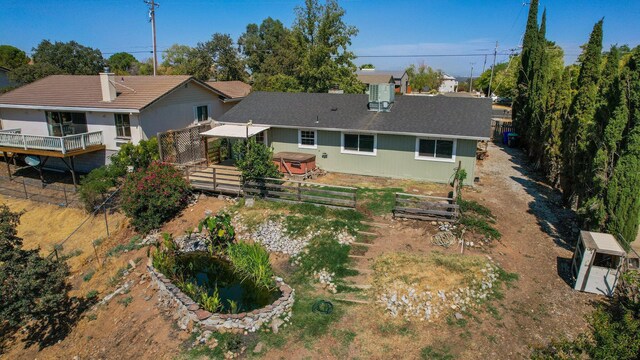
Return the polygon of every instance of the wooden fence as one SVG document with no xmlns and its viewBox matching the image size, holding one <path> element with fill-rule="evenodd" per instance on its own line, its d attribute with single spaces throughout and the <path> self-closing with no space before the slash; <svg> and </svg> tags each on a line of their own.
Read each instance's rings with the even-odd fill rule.
<svg viewBox="0 0 640 360">
<path fill-rule="evenodd" d="M 212 128 L 210 123 L 204 123 L 181 129 L 158 133 L 157 137 L 159 149 L 160 160 L 166 162 L 178 165 L 192 165 L 207 162 L 206 140 L 199 134 Z"/>
<path fill-rule="evenodd" d="M 505 132 L 513 132 L 516 130 L 511 122 L 493 121 L 492 122 L 491 128 L 492 140 L 495 141 L 502 141 L 504 131 Z"/>
<path fill-rule="evenodd" d="M 208 191 L 239 195 L 241 194 L 243 185 L 241 172 L 230 166 L 212 166 L 208 167 L 202 166 L 185 166 L 185 177 L 186 179 L 194 189 Z"/>
<path fill-rule="evenodd" d="M 245 196 L 256 196 L 271 200 L 301 203 L 309 203 L 333 207 L 350 208 L 356 208 L 356 195 L 357 189 L 352 187 L 345 187 L 289 180 L 267 178 L 260 181 L 248 181 L 243 184 L 243 191 Z"/>
<path fill-rule="evenodd" d="M 455 204 L 455 198 L 429 196 L 401 193 L 395 193 L 395 205 L 393 211 L 394 217 L 422 220 L 456 222 L 459 215 L 459 205 Z"/>
</svg>

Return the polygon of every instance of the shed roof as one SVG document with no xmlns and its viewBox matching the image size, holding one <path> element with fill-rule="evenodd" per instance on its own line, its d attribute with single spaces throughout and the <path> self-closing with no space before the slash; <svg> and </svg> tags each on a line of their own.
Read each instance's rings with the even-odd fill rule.
<svg viewBox="0 0 640 360">
<path fill-rule="evenodd" d="M 587 248 L 594 249 L 601 252 L 615 255 L 624 256 L 626 252 L 613 236 L 610 234 L 595 232 L 585 231 L 581 231 L 581 236 Z"/>
<path fill-rule="evenodd" d="M 0 107 L 4 106 L 9 107 L 18 105 L 52 107 L 100 108 L 109 109 L 133 109 L 140 110 L 148 106 L 166 94 L 180 86 L 192 81 L 213 92 L 218 92 L 188 75 L 156 76 L 114 76 L 114 81 L 118 95 L 115 100 L 108 102 L 102 101 L 102 93 L 99 75 L 52 75 L 21 87 L 0 96 Z"/>
<path fill-rule="evenodd" d="M 293 93 L 267 92 L 252 92 L 248 97 L 228 111 L 218 120 L 223 123 L 246 123 L 251 119 L 255 125 L 267 125 L 276 127 L 307 128 L 354 131 L 378 133 L 389 133 L 431 135 L 452 138 L 487 139 L 490 133 L 491 113 L 491 103 L 490 99 L 466 98 L 453 98 L 441 96 L 397 96 L 389 112 L 376 112 L 367 110 L 368 96 L 363 94 Z"/>
<path fill-rule="evenodd" d="M 358 80 L 365 84 L 376 84 L 393 83 L 395 82 L 394 77 L 390 74 L 357 74 L 357 76 Z"/>
</svg>

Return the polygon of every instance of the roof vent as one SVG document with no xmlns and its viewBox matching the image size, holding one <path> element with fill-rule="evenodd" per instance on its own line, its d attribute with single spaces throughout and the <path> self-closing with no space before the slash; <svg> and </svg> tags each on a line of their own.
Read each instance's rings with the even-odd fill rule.
<svg viewBox="0 0 640 360">
<path fill-rule="evenodd" d="M 394 84 L 386 83 L 382 84 L 369 84 L 369 97 L 368 108 L 370 111 L 385 112 L 389 112 L 393 103 L 395 99 L 395 93 Z"/>
</svg>

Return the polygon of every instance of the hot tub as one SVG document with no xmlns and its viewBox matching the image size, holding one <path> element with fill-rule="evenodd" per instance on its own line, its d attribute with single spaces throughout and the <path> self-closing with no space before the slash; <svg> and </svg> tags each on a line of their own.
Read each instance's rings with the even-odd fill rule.
<svg viewBox="0 0 640 360">
<path fill-rule="evenodd" d="M 284 174 L 297 175 L 304 175 L 316 169 L 316 155 L 293 152 L 281 152 L 274 154 L 273 161 L 278 167 L 279 171 Z"/>
</svg>

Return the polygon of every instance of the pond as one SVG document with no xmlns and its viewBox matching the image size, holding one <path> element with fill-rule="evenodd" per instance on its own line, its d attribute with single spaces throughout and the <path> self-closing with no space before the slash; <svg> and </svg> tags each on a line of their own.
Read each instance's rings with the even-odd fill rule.
<svg viewBox="0 0 640 360">
<path fill-rule="evenodd" d="M 176 276 L 185 280 L 196 284 L 207 289 L 210 296 L 217 287 L 222 306 L 221 312 L 228 313 L 232 312 L 231 302 L 235 302 L 237 306 L 236 313 L 247 312 L 267 306 L 279 298 L 281 294 L 278 290 L 271 290 L 255 284 L 249 279 L 241 279 L 235 274 L 231 263 L 223 259 L 211 256 L 208 252 L 192 252 L 179 255 L 176 259 L 177 268 Z M 199 299 L 193 299 L 196 303 Z"/>
</svg>

